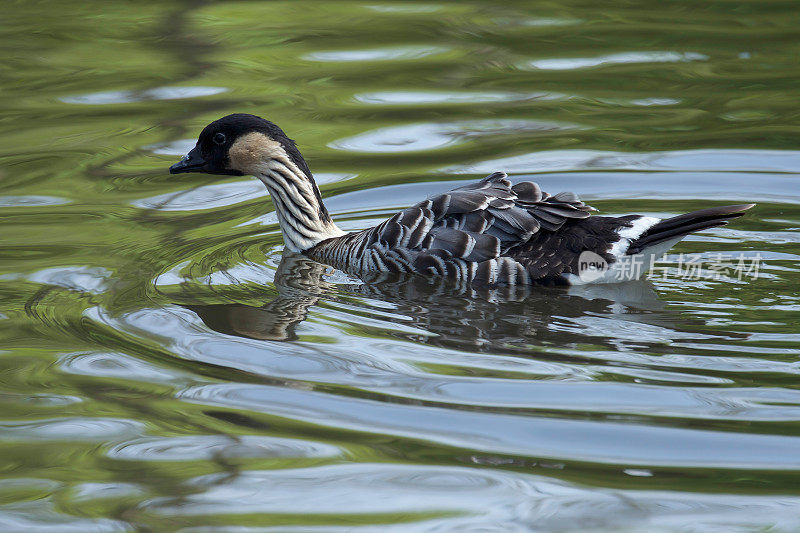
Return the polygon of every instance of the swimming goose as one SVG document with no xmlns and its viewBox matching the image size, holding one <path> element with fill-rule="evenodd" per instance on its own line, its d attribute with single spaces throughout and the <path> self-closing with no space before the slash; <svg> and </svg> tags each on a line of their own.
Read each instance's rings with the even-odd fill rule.
<svg viewBox="0 0 800 533">
<path fill-rule="evenodd" d="M 590 215 L 594 210 L 569 191 L 550 196 L 533 181 L 512 185 L 504 172 L 496 172 L 479 181 L 427 199 L 397 213 L 385 222 L 366 230 L 347 233 L 336 226 L 322 202 L 320 192 L 307 165 L 295 144 L 276 124 L 251 114 L 231 114 L 209 124 L 200 134 L 196 146 L 170 169 L 170 173 L 198 172 L 227 175 L 252 175 L 264 182 L 273 200 L 286 248 L 355 275 L 372 272 L 412 272 L 449 277 L 481 285 L 580 284 L 588 282 L 615 282 L 640 277 L 656 258 L 690 233 L 726 224 L 756 204 L 713 207 L 665 219 L 636 215 L 616 217 Z"/>
</svg>

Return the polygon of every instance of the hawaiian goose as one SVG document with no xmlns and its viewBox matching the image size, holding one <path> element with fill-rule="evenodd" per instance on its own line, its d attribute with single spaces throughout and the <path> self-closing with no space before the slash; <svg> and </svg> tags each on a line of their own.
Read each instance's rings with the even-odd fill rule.
<svg viewBox="0 0 800 533">
<path fill-rule="evenodd" d="M 512 186 L 505 173 L 497 172 L 480 181 L 428 199 L 402 211 L 377 226 L 362 231 L 347 233 L 337 227 L 322 202 L 320 192 L 306 163 L 292 140 L 276 125 L 252 114 L 232 114 L 211 123 L 202 131 L 195 147 L 179 162 L 170 167 L 170 173 L 198 172 L 229 175 L 254 175 L 266 185 L 273 199 L 286 248 L 355 275 L 371 272 L 412 272 L 451 277 L 457 280 L 486 285 L 524 285 L 534 283 L 558 283 L 611 282 L 640 277 L 653 261 L 689 233 L 723 225 L 755 204 L 714 207 L 662 220 L 638 215 L 617 217 L 589 216 L 594 209 L 584 203 L 573 193 L 563 192 L 551 197 L 532 182 L 522 182 Z M 640 265 L 639 269 L 629 268 L 634 261 Z"/>
</svg>

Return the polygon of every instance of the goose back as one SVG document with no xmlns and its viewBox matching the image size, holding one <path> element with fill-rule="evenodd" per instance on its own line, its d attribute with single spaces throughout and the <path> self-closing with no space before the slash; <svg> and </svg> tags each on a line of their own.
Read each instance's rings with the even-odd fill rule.
<svg viewBox="0 0 800 533">
<path fill-rule="evenodd" d="M 554 280 L 563 274 L 577 272 L 578 257 L 583 250 L 592 250 L 613 263 L 614 258 L 607 253 L 611 243 L 620 239 L 617 229 L 629 225 L 626 220 L 610 217 L 590 217 L 593 208 L 585 204 L 572 192 L 563 192 L 553 196 L 542 191 L 535 182 L 523 182 L 512 186 L 505 173 L 497 172 L 479 181 L 430 198 L 399 212 L 384 222 L 372 228 L 323 241 L 307 252 L 309 256 L 355 274 L 372 271 L 401 272 L 420 272 L 487 284 L 517 285 Z"/>
</svg>

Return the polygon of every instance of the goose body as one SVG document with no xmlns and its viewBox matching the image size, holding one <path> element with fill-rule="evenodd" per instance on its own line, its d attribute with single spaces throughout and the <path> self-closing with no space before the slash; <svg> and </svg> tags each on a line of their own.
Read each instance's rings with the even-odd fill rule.
<svg viewBox="0 0 800 533">
<path fill-rule="evenodd" d="M 193 172 L 234 175 L 254 175 L 266 185 L 274 201 L 286 248 L 355 275 L 376 272 L 411 272 L 450 277 L 463 282 L 488 285 L 569 284 L 623 281 L 640 277 L 656 259 L 689 233 L 726 224 L 755 204 L 714 207 L 666 219 L 633 215 L 614 217 L 592 215 L 593 208 L 583 203 L 575 193 L 564 192 L 551 196 L 531 181 L 512 185 L 505 173 L 497 172 L 476 182 L 427 199 L 401 211 L 375 227 L 347 234 L 336 226 L 324 207 L 318 187 L 295 144 L 275 124 L 250 114 L 232 114 L 211 123 L 201 132 L 196 147 L 170 169 L 170 173 Z"/>
</svg>

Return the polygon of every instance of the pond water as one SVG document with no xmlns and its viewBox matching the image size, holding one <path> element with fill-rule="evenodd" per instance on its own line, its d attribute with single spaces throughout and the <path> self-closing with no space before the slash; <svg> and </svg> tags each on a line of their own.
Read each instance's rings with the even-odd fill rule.
<svg viewBox="0 0 800 533">
<path fill-rule="evenodd" d="M 4 10 L 0 190 L 0 531 L 799 531 L 800 525 L 800 135 L 797 3 L 780 0 L 452 2 L 72 2 L 16 3 Z M 299 142 L 337 222 L 346 230 L 364 228 L 421 199 L 499 170 L 540 183 L 547 192 L 574 191 L 605 214 L 669 215 L 726 203 L 758 202 L 758 206 L 732 225 L 697 234 L 677 245 L 650 280 L 587 290 L 468 291 L 416 279 L 363 283 L 283 250 L 272 201 L 256 179 L 167 173 L 208 122 L 230 112 L 251 112 L 274 120 Z M 722 254 L 749 268 L 722 272 L 713 265 Z M 703 268 L 689 272 L 687 257 Z"/>
</svg>

